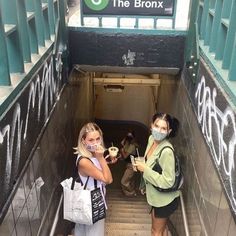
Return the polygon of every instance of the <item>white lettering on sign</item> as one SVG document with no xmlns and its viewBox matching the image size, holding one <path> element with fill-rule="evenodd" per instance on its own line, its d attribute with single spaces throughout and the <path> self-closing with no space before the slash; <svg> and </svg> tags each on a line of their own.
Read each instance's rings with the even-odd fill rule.
<svg viewBox="0 0 236 236">
<path fill-rule="evenodd" d="M 124 7 L 128 8 L 130 6 L 130 2 L 126 0 L 127 1 L 119 0 L 114 0 L 113 3 L 114 8 L 115 7 L 119 7 L 123 8 Z"/>
<path fill-rule="evenodd" d="M 135 8 L 163 8 L 163 1 L 149 1 L 135 0 L 134 5 Z"/>
<path fill-rule="evenodd" d="M 163 1 L 152 1 L 134 0 L 134 8 L 164 8 L 163 5 Z M 123 8 L 127 8 L 131 6 L 131 5 L 130 1 L 126 0 L 114 0 L 113 3 L 113 7 Z"/>
</svg>

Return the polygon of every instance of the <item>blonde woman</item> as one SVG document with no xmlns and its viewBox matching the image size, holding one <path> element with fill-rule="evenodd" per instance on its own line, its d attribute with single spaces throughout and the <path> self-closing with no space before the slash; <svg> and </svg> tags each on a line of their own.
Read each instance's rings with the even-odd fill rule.
<svg viewBox="0 0 236 236">
<path fill-rule="evenodd" d="M 105 195 L 105 185 L 109 184 L 113 181 L 111 172 L 103 155 L 105 149 L 103 141 L 103 135 L 101 130 L 97 124 L 93 123 L 86 123 L 82 128 L 79 134 L 78 143 L 77 147 L 75 149 L 75 154 L 77 154 L 76 165 L 78 169 L 78 173 L 83 183 L 85 183 L 88 176 L 90 177 L 88 183 L 87 188 L 93 188 L 94 184 L 94 179 L 98 180 L 97 181 L 97 185 L 103 189 Z M 74 236 L 104 236 L 105 219 L 99 221 L 92 225 L 88 225 L 78 224 L 75 225 L 75 229 Z"/>
</svg>

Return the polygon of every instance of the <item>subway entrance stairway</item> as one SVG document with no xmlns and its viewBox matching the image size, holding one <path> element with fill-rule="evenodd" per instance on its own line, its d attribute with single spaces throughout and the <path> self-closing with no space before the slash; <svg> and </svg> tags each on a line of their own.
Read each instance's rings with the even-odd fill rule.
<svg viewBox="0 0 236 236">
<path fill-rule="evenodd" d="M 141 195 L 138 190 L 141 175 L 137 172 L 135 177 L 136 179 L 137 196 L 133 197 L 128 197 L 124 196 L 121 190 L 120 182 L 126 167 L 126 162 L 120 159 L 117 163 L 109 165 L 113 176 L 113 183 L 107 186 L 107 191 L 106 198 L 108 207 L 107 212 L 107 216 L 105 222 L 105 236 L 151 236 L 151 224 L 150 207 L 147 203 L 146 196 Z M 135 123 L 124 122 L 122 121 L 115 122 L 96 120 L 95 121 L 101 128 L 104 134 L 105 147 L 109 147 L 113 142 L 114 146 L 119 146 L 121 141 L 128 129 L 134 129 L 136 132 L 136 136 L 140 138 L 139 142 L 140 146 L 140 154 L 143 155 L 146 145 L 145 141 L 148 137 L 149 131 L 140 126 Z M 184 232 L 183 219 L 181 204 L 176 211 L 170 218 L 168 222 L 168 236 L 200 236 L 201 234 L 201 228 L 198 221 L 196 219 L 198 218 L 197 213 L 192 209 L 186 209 L 186 217 L 188 221 L 189 233 L 188 235 Z M 65 230 L 59 230 L 61 227 L 65 229 L 64 225 L 69 223 L 61 218 L 57 224 L 61 226 L 57 230 L 55 236 L 69 236 L 73 235 L 74 224 L 69 224 L 67 228 L 67 233 L 61 233 Z"/>
</svg>

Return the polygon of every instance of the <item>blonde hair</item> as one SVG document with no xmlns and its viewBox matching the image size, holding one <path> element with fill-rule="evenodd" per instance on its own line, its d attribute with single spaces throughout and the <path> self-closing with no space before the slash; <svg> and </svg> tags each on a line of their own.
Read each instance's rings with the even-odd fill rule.
<svg viewBox="0 0 236 236">
<path fill-rule="evenodd" d="M 74 154 L 79 154 L 83 156 L 84 157 L 88 157 L 88 158 L 92 157 L 92 153 L 89 151 L 87 149 L 85 145 L 82 141 L 86 138 L 87 134 L 91 132 L 98 131 L 101 137 L 101 144 L 104 148 L 103 134 L 101 130 L 98 125 L 92 122 L 90 122 L 86 124 L 81 128 L 78 139 L 78 143 L 77 147 L 74 147 L 75 151 Z"/>
</svg>

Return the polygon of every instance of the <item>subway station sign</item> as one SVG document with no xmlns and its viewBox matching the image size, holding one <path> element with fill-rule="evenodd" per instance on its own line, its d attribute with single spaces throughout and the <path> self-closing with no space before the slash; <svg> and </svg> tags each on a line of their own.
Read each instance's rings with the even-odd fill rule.
<svg viewBox="0 0 236 236">
<path fill-rule="evenodd" d="M 83 14 L 88 15 L 130 15 L 141 16 L 139 15 L 148 16 L 173 16 L 174 8 L 174 1 L 176 0 L 83 0 L 82 3 L 83 3 L 82 8 Z"/>
</svg>

